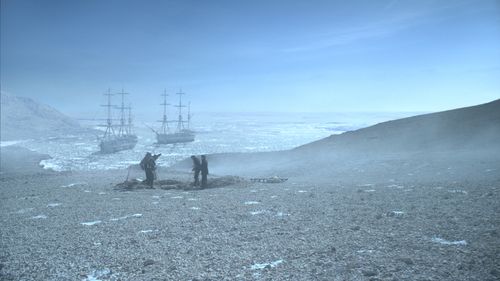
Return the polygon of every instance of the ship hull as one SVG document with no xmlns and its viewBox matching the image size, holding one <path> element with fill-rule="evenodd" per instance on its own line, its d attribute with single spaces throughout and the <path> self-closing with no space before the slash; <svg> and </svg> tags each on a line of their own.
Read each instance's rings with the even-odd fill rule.
<svg viewBox="0 0 500 281">
<path fill-rule="evenodd" d="M 189 131 L 183 131 L 183 132 L 164 134 L 157 134 L 157 143 L 160 144 L 165 144 L 184 143 L 193 142 L 195 139 L 195 134 Z"/>
<path fill-rule="evenodd" d="M 114 153 L 120 151 L 126 150 L 133 149 L 137 143 L 138 139 L 137 136 L 133 135 L 127 135 L 123 136 L 118 136 L 106 139 L 101 141 L 99 147 L 100 145 L 100 152 L 103 153 Z"/>
</svg>

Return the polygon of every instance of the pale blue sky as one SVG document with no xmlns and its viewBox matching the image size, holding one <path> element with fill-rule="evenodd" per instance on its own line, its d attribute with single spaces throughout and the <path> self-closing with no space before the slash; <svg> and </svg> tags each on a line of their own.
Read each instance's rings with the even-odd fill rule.
<svg viewBox="0 0 500 281">
<path fill-rule="evenodd" d="M 156 113 L 164 87 L 172 94 L 181 87 L 189 95 L 194 111 L 321 111 L 436 111 L 481 103 L 500 98 L 500 3 L 494 0 L 469 0 L 305 1 L 242 1 L 64 0 L 1 0 L 1 89 L 5 92 L 34 98 L 68 113 L 97 110 L 102 100 L 101 94 L 109 87 L 118 90 L 122 88 L 133 94 L 131 98 L 138 111 L 149 108 Z"/>
</svg>

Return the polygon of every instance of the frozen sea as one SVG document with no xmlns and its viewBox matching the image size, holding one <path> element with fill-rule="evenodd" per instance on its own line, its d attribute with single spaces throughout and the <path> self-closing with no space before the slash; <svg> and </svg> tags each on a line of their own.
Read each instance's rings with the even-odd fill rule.
<svg viewBox="0 0 500 281">
<path fill-rule="evenodd" d="M 331 135 L 361 128 L 385 121 L 416 115 L 416 113 L 400 112 L 396 113 L 247 113 L 207 113 L 195 115 L 190 128 L 196 132 L 196 138 L 194 142 L 184 144 L 156 145 L 155 135 L 146 125 L 158 129 L 160 123 L 136 121 L 134 129 L 138 137 L 138 143 L 133 150 L 122 151 L 114 154 L 97 154 L 99 141 L 97 135 L 72 135 L 48 138 L 40 140 L 25 140 L 2 142 L 2 146 L 13 145 L 19 145 L 38 152 L 50 155 L 53 158 L 40 162 L 45 168 L 59 171 L 125 168 L 140 161 L 146 152 L 163 153 L 157 162 L 161 166 L 168 166 L 191 155 L 196 155 L 229 152 L 251 152 L 274 151 L 290 149 Z M 94 127 L 98 125 L 87 121 L 83 126 Z"/>
</svg>

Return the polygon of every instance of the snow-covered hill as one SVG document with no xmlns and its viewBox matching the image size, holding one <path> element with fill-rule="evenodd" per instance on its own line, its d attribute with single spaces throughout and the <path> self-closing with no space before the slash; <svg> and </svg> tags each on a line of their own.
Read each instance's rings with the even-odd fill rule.
<svg viewBox="0 0 500 281">
<path fill-rule="evenodd" d="M 58 136 L 75 133 L 84 130 L 80 126 L 78 122 L 66 116 L 55 109 L 49 106 L 41 104 L 29 98 L 16 96 L 1 92 L 1 98 L 0 109 L 1 113 L 0 122 L 0 133 L 2 141 L 24 139 L 30 139 L 43 137 Z"/>
</svg>

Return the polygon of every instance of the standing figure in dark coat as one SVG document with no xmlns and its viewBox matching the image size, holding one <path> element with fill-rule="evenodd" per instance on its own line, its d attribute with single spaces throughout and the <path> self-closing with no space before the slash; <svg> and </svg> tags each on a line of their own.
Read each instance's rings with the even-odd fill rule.
<svg viewBox="0 0 500 281">
<path fill-rule="evenodd" d="M 151 187 L 149 188 L 153 188 L 153 184 L 155 177 L 156 164 L 155 161 L 162 155 L 160 154 L 156 155 L 152 155 L 148 152 L 145 156 L 141 161 L 140 164 L 141 168 L 145 171 L 146 177 L 145 183 Z"/>
<path fill-rule="evenodd" d="M 194 186 L 199 186 L 200 184 L 199 180 L 199 176 L 201 169 L 201 165 L 200 161 L 197 157 L 193 155 L 191 158 L 193 162 L 193 166 L 192 171 L 194 171 Z"/>
<path fill-rule="evenodd" d="M 207 176 L 209 173 L 208 167 L 208 163 L 204 154 L 203 156 L 202 154 L 201 159 L 201 172 L 202 176 L 201 185 L 202 188 L 206 188 L 207 186 Z"/>
</svg>

